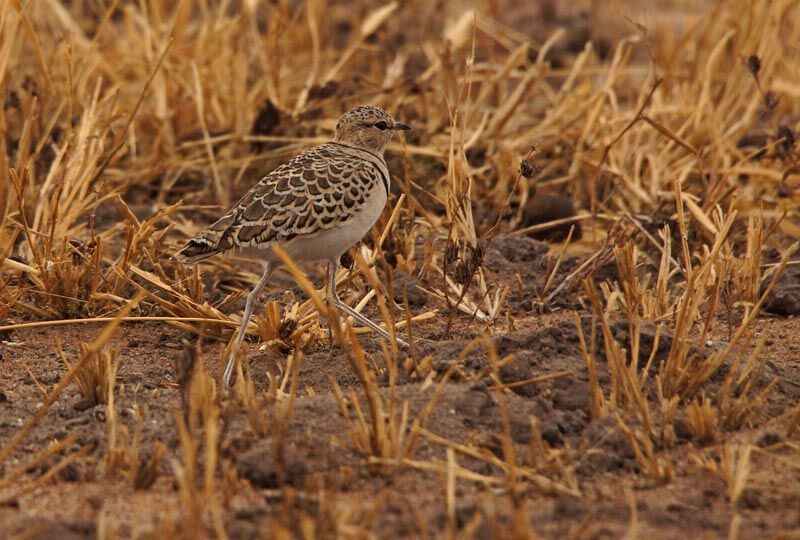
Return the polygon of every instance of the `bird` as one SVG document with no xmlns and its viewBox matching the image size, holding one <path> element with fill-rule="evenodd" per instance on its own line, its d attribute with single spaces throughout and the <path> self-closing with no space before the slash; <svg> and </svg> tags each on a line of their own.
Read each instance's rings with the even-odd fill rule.
<svg viewBox="0 0 800 540">
<path fill-rule="evenodd" d="M 359 105 L 342 114 L 336 124 L 333 140 L 305 151 L 267 174 L 221 217 L 187 242 L 174 256 L 181 263 L 192 264 L 226 252 L 237 250 L 253 256 L 263 265 L 261 278 L 247 296 L 235 346 L 229 357 L 223 376 L 223 385 L 230 387 L 237 352 L 242 345 L 246 329 L 258 299 L 271 274 L 282 263 L 271 248 L 279 245 L 296 261 L 314 262 L 327 261 L 327 302 L 390 341 L 387 331 L 343 302 L 335 292 L 335 272 L 341 256 L 367 234 L 384 209 L 390 190 L 390 175 L 384 156 L 384 151 L 396 132 L 410 130 L 410 125 L 395 120 L 388 112 L 376 106 Z M 408 347 L 402 339 L 394 337 L 399 346 Z"/>
</svg>

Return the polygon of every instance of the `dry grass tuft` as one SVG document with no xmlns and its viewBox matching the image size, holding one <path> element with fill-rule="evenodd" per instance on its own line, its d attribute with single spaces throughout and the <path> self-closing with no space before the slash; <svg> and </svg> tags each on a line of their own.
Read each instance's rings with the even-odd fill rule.
<svg viewBox="0 0 800 540">
<path fill-rule="evenodd" d="M 80 352 L 82 367 L 78 370 L 75 383 L 83 399 L 93 406 L 99 403 L 109 403 L 109 397 L 113 392 L 116 377 L 119 370 L 119 361 L 115 359 L 118 351 L 107 345 L 99 350 L 95 350 L 89 345 L 85 343 L 80 343 Z M 59 351 L 67 368 L 71 369 L 74 364 L 69 361 L 59 345 Z"/>
<path fill-rule="evenodd" d="M 220 420 L 221 410 L 215 380 L 199 365 L 197 350 L 187 345 L 184 349 L 184 360 L 179 367 L 180 381 L 184 407 L 182 412 L 175 410 L 173 414 L 177 427 L 180 446 L 180 457 L 171 460 L 182 510 L 180 522 L 183 537 L 191 538 L 206 534 L 207 528 L 215 531 L 217 535 L 225 536 L 221 509 L 217 494 L 217 480 L 221 426 Z"/>
</svg>

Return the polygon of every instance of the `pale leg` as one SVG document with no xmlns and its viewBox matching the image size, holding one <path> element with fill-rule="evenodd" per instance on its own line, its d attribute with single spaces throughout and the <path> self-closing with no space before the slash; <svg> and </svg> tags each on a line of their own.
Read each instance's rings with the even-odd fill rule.
<svg viewBox="0 0 800 540">
<path fill-rule="evenodd" d="M 263 274 L 259 281 L 248 295 L 246 301 L 245 308 L 240 326 L 238 335 L 235 346 L 231 352 L 223 376 L 223 386 L 230 387 L 232 375 L 235 365 L 236 355 L 240 348 L 243 342 L 248 324 L 253 311 L 258 301 L 258 295 L 265 285 L 272 271 L 272 267 L 269 263 L 265 263 Z"/>
<path fill-rule="evenodd" d="M 385 330 L 365 316 L 356 311 L 341 300 L 336 293 L 335 278 L 338 261 L 338 258 L 330 261 L 328 267 L 328 284 L 327 299 L 338 309 L 347 315 L 353 317 L 353 319 L 370 328 L 387 340 L 391 340 L 390 334 Z M 408 347 L 408 344 L 398 337 L 395 337 L 397 344 L 403 347 Z"/>
</svg>

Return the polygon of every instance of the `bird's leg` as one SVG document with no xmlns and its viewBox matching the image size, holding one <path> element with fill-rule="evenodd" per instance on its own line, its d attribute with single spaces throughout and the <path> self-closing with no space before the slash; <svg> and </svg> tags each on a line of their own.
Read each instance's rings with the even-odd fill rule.
<svg viewBox="0 0 800 540">
<path fill-rule="evenodd" d="M 362 324 L 370 328 L 384 338 L 391 341 L 391 337 L 389 333 L 378 325 L 365 316 L 356 311 L 341 300 L 338 296 L 336 292 L 335 276 L 337 265 L 336 259 L 329 261 L 328 270 L 328 283 L 327 300 L 333 304 L 338 309 L 347 315 L 358 321 Z M 407 343 L 398 337 L 395 338 L 396 343 L 403 347 L 408 347 Z"/>
<path fill-rule="evenodd" d="M 242 345 L 250 318 L 258 300 L 258 295 L 264 287 L 272 271 L 272 267 L 269 263 L 265 263 L 263 275 L 247 297 L 245 306 L 235 346 L 231 352 L 223 376 L 223 384 L 226 388 L 230 386 L 237 353 Z"/>
</svg>

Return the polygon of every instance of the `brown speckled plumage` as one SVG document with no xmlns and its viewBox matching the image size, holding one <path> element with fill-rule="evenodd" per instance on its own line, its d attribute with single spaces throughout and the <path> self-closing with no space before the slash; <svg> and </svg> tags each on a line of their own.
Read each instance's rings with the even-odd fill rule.
<svg viewBox="0 0 800 540">
<path fill-rule="evenodd" d="M 190 241 L 177 255 L 183 262 L 195 262 L 235 248 L 266 248 L 275 243 L 285 243 L 300 235 L 307 235 L 340 226 L 364 205 L 369 193 L 378 188 L 388 190 L 389 174 L 382 156 L 373 155 L 366 151 L 336 142 L 330 142 L 307 151 L 277 168 L 262 179 L 228 212 Z"/>
</svg>

